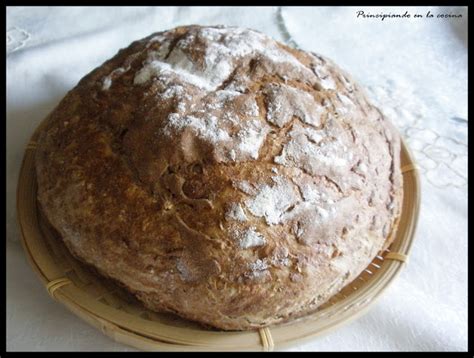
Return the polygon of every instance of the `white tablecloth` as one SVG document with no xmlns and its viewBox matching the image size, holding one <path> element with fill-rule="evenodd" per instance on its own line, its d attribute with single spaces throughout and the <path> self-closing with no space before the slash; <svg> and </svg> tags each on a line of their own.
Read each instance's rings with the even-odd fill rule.
<svg viewBox="0 0 474 358">
<path fill-rule="evenodd" d="M 292 348 L 292 350 L 431 350 L 467 350 L 467 8 L 353 8 L 349 7 L 289 8 L 190 8 L 186 7 L 158 8 L 10 8 L 7 15 L 7 350 L 133 350 L 108 338 L 76 317 L 61 305 L 51 300 L 28 264 L 20 245 L 15 208 L 15 189 L 24 148 L 35 127 L 83 76 L 134 40 L 154 32 L 186 24 L 226 24 L 254 28 L 291 45 L 326 55 L 351 73 L 368 91 L 371 97 L 395 123 L 413 151 L 422 172 L 422 203 L 417 233 L 409 264 L 396 281 L 368 313 L 361 318 L 329 334 Z M 412 18 L 356 18 L 360 9 L 370 14 L 411 12 Z M 413 18 L 414 12 L 425 15 L 429 10 L 435 17 Z M 461 14 L 462 18 L 437 18 L 441 14 Z"/>
</svg>

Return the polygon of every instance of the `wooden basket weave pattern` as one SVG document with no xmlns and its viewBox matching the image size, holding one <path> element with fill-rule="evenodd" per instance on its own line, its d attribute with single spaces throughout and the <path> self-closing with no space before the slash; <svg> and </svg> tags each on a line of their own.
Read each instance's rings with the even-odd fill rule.
<svg viewBox="0 0 474 358">
<path fill-rule="evenodd" d="M 30 263 L 41 279 L 50 295 L 77 315 L 117 341 L 144 350 L 177 350 L 181 351 L 214 350 L 222 351 L 233 350 L 273 350 L 309 339 L 361 315 L 399 273 L 402 266 L 407 261 L 416 226 L 420 201 L 418 173 L 406 146 L 402 142 L 401 162 L 404 184 L 404 201 L 395 240 L 388 250 L 379 253 L 361 275 L 328 301 L 315 314 L 284 324 L 249 332 L 227 332 L 205 329 L 201 326 L 169 314 L 156 313 L 147 309 L 132 296 L 116 285 L 100 277 L 73 257 L 42 215 L 36 200 L 37 186 L 34 165 L 34 155 L 38 133 L 45 124 L 46 119 L 36 131 L 26 149 L 18 182 L 17 201 L 18 218 L 22 234 L 22 243 Z"/>
</svg>

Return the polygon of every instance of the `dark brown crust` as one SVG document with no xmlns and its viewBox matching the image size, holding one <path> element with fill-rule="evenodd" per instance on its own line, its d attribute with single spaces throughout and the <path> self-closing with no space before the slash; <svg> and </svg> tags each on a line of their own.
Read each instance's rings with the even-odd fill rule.
<svg viewBox="0 0 474 358">
<path fill-rule="evenodd" d="M 185 130 L 170 137 L 159 132 L 179 102 L 156 100 L 166 88 L 157 81 L 149 81 L 143 85 L 134 85 L 134 77 L 151 51 L 160 50 L 160 41 L 149 41 L 159 35 L 172 40 L 170 49 L 185 35 L 200 28 L 196 26 L 179 28 L 135 42 L 86 76 L 66 96 L 52 114 L 50 123 L 41 134 L 36 160 L 38 183 L 38 197 L 47 218 L 60 234 L 71 252 L 104 275 L 120 282 L 152 310 L 173 312 L 183 317 L 226 330 L 252 329 L 289 320 L 313 311 L 361 272 L 381 248 L 389 245 L 388 234 L 394 227 L 401 208 L 402 188 L 399 158 L 400 142 L 397 132 L 376 108 L 369 104 L 364 93 L 349 76 L 326 58 L 277 45 L 309 69 L 321 65 L 335 81 L 335 90 L 323 90 L 317 76 L 302 75 L 287 64 L 277 64 L 246 56 L 219 88 L 224 88 L 248 78 L 244 99 L 254 95 L 260 114 L 259 123 L 270 128 L 256 159 L 245 157 L 243 161 L 233 162 L 224 158 L 220 147 L 197 139 L 194 132 Z M 359 161 L 346 172 L 336 172 L 319 167 L 316 175 L 310 159 L 294 166 L 287 156 L 286 164 L 275 164 L 275 157 L 283 154 L 292 133 L 298 126 L 305 130 L 310 126 L 296 115 L 287 123 L 280 126 L 265 120 L 272 96 L 269 85 L 291 87 L 310 94 L 317 101 L 330 104 L 321 115 L 320 129 L 334 132 Z M 281 178 L 293 183 L 296 191 L 307 185 L 322 191 L 335 203 L 335 213 L 329 224 L 320 223 L 306 212 L 297 213 L 283 224 L 269 225 L 264 218 L 247 211 L 248 223 L 234 222 L 225 219 L 230 203 L 244 203 L 253 197 L 236 187 L 236 182 L 245 181 L 254 185 L 271 185 L 275 165 Z M 231 233 L 251 226 L 263 234 L 266 245 L 244 249 L 237 244 Z M 343 94 L 356 104 L 348 114 L 336 116 Z M 113 76 L 110 90 L 102 90 L 104 79 L 118 68 L 128 68 Z M 235 102 L 231 110 L 243 121 L 242 109 L 246 103 Z M 206 102 L 199 90 L 188 86 L 194 101 Z M 197 49 L 187 54 L 197 65 L 204 60 Z M 367 174 L 358 173 L 356 164 L 366 163 Z M 266 268 L 250 271 L 251 264 L 265 263 Z M 294 231 L 301 226 L 307 234 L 298 237 Z M 289 73 L 289 79 L 283 79 L 278 73 Z"/>
</svg>

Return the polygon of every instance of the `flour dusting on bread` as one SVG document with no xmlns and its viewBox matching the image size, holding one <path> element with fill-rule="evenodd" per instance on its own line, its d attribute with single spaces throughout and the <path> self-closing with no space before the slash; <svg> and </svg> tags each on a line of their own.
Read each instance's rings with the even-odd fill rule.
<svg viewBox="0 0 474 358">
<path fill-rule="evenodd" d="M 248 219 L 242 207 L 239 203 L 232 203 L 230 207 L 226 213 L 226 218 L 231 220 L 235 220 L 243 222 L 247 221 Z"/>
<path fill-rule="evenodd" d="M 45 216 L 57 230 L 71 252 L 106 276 L 117 280 L 151 310 L 173 312 L 183 317 L 225 330 L 252 330 L 309 314 L 357 277 L 379 251 L 391 244 L 390 232 L 396 229 L 403 193 L 400 166 L 400 140 L 396 131 L 380 110 L 369 103 L 364 92 L 349 75 L 330 60 L 314 53 L 293 49 L 253 30 L 230 27 L 186 26 L 154 34 L 134 42 L 82 79 L 53 112 L 38 141 L 35 160 L 38 185 L 38 198 Z"/>
</svg>

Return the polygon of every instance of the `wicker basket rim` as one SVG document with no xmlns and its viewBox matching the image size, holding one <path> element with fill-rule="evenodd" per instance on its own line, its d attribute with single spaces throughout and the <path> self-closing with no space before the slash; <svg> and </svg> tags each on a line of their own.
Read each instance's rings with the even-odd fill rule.
<svg viewBox="0 0 474 358">
<path fill-rule="evenodd" d="M 42 281 L 53 298 L 65 305 L 74 313 L 115 340 L 145 350 L 272 350 L 275 345 L 280 348 L 306 341 L 316 336 L 329 331 L 360 316 L 367 311 L 399 273 L 409 257 L 417 224 L 420 202 L 419 177 L 416 165 L 403 139 L 401 145 L 401 166 L 404 183 L 404 201 L 396 238 L 389 251 L 385 253 L 383 263 L 375 272 L 374 278 L 360 289 L 351 292 L 349 296 L 314 314 L 292 322 L 267 328 L 254 332 L 221 332 L 200 330 L 192 328 L 171 326 L 158 322 L 148 321 L 98 301 L 65 276 L 45 247 L 44 240 L 38 228 L 40 219 L 36 207 L 36 191 L 34 175 L 31 171 L 33 163 L 37 137 L 49 119 L 49 115 L 36 130 L 26 148 L 20 173 L 17 190 L 17 216 L 21 232 L 21 241 L 29 262 Z"/>
</svg>

